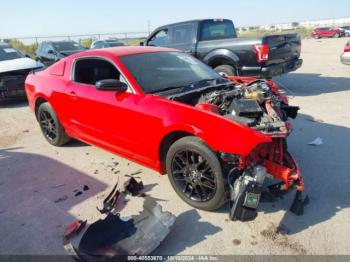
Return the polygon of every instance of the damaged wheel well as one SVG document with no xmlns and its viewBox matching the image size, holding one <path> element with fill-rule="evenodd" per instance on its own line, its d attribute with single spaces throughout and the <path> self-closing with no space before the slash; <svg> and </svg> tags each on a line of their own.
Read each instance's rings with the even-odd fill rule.
<svg viewBox="0 0 350 262">
<path fill-rule="evenodd" d="M 162 140 L 160 144 L 159 151 L 159 157 L 161 165 L 161 173 L 165 174 L 166 171 L 165 164 L 166 155 L 169 149 L 173 143 L 182 138 L 188 136 L 195 136 L 192 134 L 187 132 L 181 131 L 175 131 L 166 135 Z"/>
<path fill-rule="evenodd" d="M 40 106 L 40 105 L 46 102 L 48 102 L 43 98 L 39 97 L 35 102 L 35 114 L 36 118 L 38 117 L 37 112 L 38 114 L 38 110 Z"/>
</svg>

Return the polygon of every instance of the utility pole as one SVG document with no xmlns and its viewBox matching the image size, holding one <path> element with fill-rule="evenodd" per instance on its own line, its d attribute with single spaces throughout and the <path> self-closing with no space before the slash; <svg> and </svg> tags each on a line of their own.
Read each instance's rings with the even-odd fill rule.
<svg viewBox="0 0 350 262">
<path fill-rule="evenodd" d="M 147 22 L 148 32 L 148 36 L 151 32 L 151 23 L 149 19 Z"/>
</svg>

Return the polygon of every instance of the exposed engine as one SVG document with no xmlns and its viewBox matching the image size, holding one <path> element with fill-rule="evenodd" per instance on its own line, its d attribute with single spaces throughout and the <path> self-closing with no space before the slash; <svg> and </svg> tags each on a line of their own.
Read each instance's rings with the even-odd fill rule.
<svg viewBox="0 0 350 262">
<path fill-rule="evenodd" d="M 280 196 L 292 189 L 298 190 L 290 210 L 297 215 L 302 215 L 304 206 L 308 201 L 307 195 L 303 195 L 304 183 L 300 171 L 295 161 L 289 153 L 286 146 L 286 138 L 292 130 L 288 118 L 296 118 L 299 107 L 288 106 L 288 100 L 285 94 L 281 93 L 274 82 L 250 78 L 228 77 L 231 83 L 194 90 L 190 90 L 176 94 L 168 95 L 169 99 L 192 105 L 200 109 L 219 114 L 228 119 L 259 131 L 271 137 L 271 143 L 259 144 L 247 157 L 241 158 L 223 152 L 222 156 L 224 167 L 228 174 L 228 183 L 230 187 L 230 216 L 231 220 L 249 221 L 255 219 L 260 199 L 263 193 L 272 198 Z M 282 182 L 265 187 L 264 182 L 266 177 L 272 177 Z"/>
<path fill-rule="evenodd" d="M 286 137 L 289 133 L 289 124 L 286 122 L 288 117 L 295 118 L 299 109 L 298 107 L 291 107 L 283 99 L 280 92 L 272 90 L 267 81 L 257 80 L 247 84 L 234 84 L 210 90 L 205 90 L 198 95 L 191 94 L 177 95 L 171 99 L 191 104 L 199 108 L 211 111 L 219 114 L 229 119 L 250 127 L 274 137 Z"/>
</svg>

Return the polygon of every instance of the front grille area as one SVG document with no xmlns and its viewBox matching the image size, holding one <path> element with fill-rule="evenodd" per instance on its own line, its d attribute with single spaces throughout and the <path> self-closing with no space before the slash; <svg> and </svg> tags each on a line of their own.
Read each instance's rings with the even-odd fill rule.
<svg viewBox="0 0 350 262">
<path fill-rule="evenodd" d="M 24 89 L 24 84 L 27 74 L 23 75 L 14 75 L 0 76 L 0 100 L 5 100 L 19 98 L 24 98 L 26 95 Z"/>
</svg>

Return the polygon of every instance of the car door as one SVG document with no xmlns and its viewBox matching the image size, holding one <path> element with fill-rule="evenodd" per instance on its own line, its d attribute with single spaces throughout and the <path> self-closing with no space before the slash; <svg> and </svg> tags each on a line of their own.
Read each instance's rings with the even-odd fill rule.
<svg viewBox="0 0 350 262">
<path fill-rule="evenodd" d="M 109 150 L 134 158 L 140 152 L 138 149 L 139 145 L 135 136 L 135 130 L 130 130 L 134 126 L 132 123 L 136 122 L 140 115 L 140 111 L 134 110 L 144 97 L 144 95 L 135 94 L 128 83 L 129 88 L 127 92 L 119 93 L 112 91 L 101 91 L 96 89 L 95 84 L 99 80 L 115 78 L 127 83 L 124 77 L 119 71 L 113 62 L 103 58 L 89 57 L 78 59 L 73 63 L 72 83 L 75 97 L 75 105 L 72 109 L 72 127 L 77 136 L 83 140 L 99 145 Z"/>
</svg>

